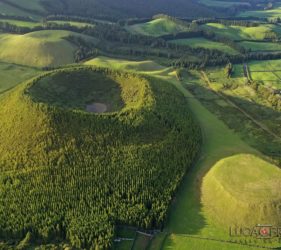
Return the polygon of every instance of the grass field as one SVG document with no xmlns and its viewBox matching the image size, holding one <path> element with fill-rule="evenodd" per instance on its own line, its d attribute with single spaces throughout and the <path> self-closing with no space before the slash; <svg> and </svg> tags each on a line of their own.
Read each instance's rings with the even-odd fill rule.
<svg viewBox="0 0 281 250">
<path fill-rule="evenodd" d="M 270 60 L 266 61 L 253 61 L 249 63 L 249 67 L 251 74 L 252 79 L 256 81 L 260 81 L 264 84 L 277 88 L 281 88 L 281 60 Z"/>
<path fill-rule="evenodd" d="M 5 63 L 0 62 L 0 94 L 7 90 L 12 88 L 18 84 L 42 72 L 39 69 L 28 67 L 13 64 Z"/>
<path fill-rule="evenodd" d="M 69 25 L 74 26 L 79 28 L 88 26 L 90 27 L 94 27 L 94 24 L 92 24 L 83 22 L 67 21 L 55 20 L 53 21 L 48 21 L 48 23 L 55 23 L 61 25 Z"/>
<path fill-rule="evenodd" d="M 225 158 L 217 162 L 203 179 L 202 190 L 202 202 L 204 213 L 211 217 L 213 222 L 220 226 L 227 228 L 236 225 L 252 227 L 258 224 L 270 224 L 276 226 L 281 225 L 279 214 L 277 207 L 280 206 L 281 197 L 279 190 L 281 186 L 281 171 L 275 166 L 257 157 L 250 155 L 241 154 Z"/>
<path fill-rule="evenodd" d="M 221 227 L 216 225 L 202 202 L 200 190 L 201 190 L 201 182 L 203 178 L 214 165 L 219 161 L 235 155 L 246 154 L 260 155 L 257 151 L 241 140 L 238 135 L 231 130 L 213 114 L 209 111 L 182 86 L 176 79 L 172 69 L 166 70 L 162 69 L 160 74 L 155 72 L 156 65 L 151 63 L 147 64 L 146 73 L 169 81 L 175 85 L 187 98 L 190 108 L 196 118 L 199 122 L 203 131 L 204 141 L 200 159 L 189 173 L 183 183 L 173 203 L 165 231 L 168 232 L 168 236 L 164 242 L 165 237 L 161 235 L 151 242 L 151 246 L 162 246 L 166 249 L 211 249 L 256 249 L 248 246 L 241 246 L 232 243 L 218 242 L 196 239 L 196 241 L 185 236 L 191 235 L 216 239 L 221 240 L 229 240 L 228 227 Z M 131 71 L 135 65 L 137 71 L 139 66 L 144 62 L 128 62 L 122 61 L 120 66 L 118 59 L 112 59 L 104 57 L 92 60 L 97 65 L 101 62 L 100 66 L 105 66 L 122 68 L 126 69 L 130 66 Z M 185 84 L 188 84 L 189 79 L 184 79 Z M 255 244 L 263 244 L 263 242 L 256 241 Z M 149 65 L 152 66 L 152 72 L 149 71 Z M 228 213 L 229 209 L 223 212 Z"/>
<path fill-rule="evenodd" d="M 248 246 L 246 246 L 242 244 L 237 244 L 225 242 L 202 239 L 198 238 L 194 238 L 186 236 L 182 236 L 173 234 L 166 242 L 166 244 L 163 250 L 180 250 L 184 249 L 191 250 L 240 250 L 259 250 L 260 248 Z"/>
<path fill-rule="evenodd" d="M 142 234 L 138 233 L 135 240 L 134 244 L 132 248 L 134 250 L 140 250 L 147 249 L 149 245 L 150 241 L 150 237 L 147 236 Z"/>
<path fill-rule="evenodd" d="M 208 23 L 204 25 L 203 24 L 202 28 L 208 30 L 210 30 L 214 32 L 218 35 L 224 37 L 226 37 L 233 40 L 245 40 L 243 39 L 252 40 L 263 40 L 267 35 L 272 33 L 273 32 L 280 34 L 281 32 L 280 26 L 275 25 L 271 24 L 267 24 L 259 25 L 258 27 L 254 27 L 232 26 L 227 26 L 222 24 L 216 23 Z"/>
<path fill-rule="evenodd" d="M 8 19 L 0 19 L 0 22 L 3 23 L 7 23 L 21 27 L 33 28 L 37 26 L 40 26 L 41 24 L 42 23 L 36 22 L 22 21 L 18 20 Z"/>
<path fill-rule="evenodd" d="M 242 42 L 239 42 L 238 44 L 247 49 L 250 49 L 252 51 L 277 51 L 281 50 L 281 45 L 280 43 L 264 42 L 255 42 L 246 41 Z"/>
<path fill-rule="evenodd" d="M 187 45 L 194 48 L 215 49 L 233 55 L 238 53 L 237 51 L 230 47 L 222 43 L 216 42 L 203 38 L 190 38 L 188 39 L 181 39 L 173 40 L 170 42 L 175 43 L 181 45 Z"/>
<path fill-rule="evenodd" d="M 137 33 L 150 36 L 155 36 L 155 37 L 163 35 L 170 34 L 187 31 L 189 29 L 185 26 L 168 19 L 164 18 L 160 18 L 152 20 L 146 23 L 137 24 L 126 27 L 128 28 L 126 29 L 133 33 Z"/>
<path fill-rule="evenodd" d="M 45 30 L 47 31 L 39 31 L 26 34 L 22 35 L 8 34 L 0 34 L 0 60 L 5 62 L 14 63 L 31 66 L 41 67 L 46 66 L 55 66 L 74 62 L 74 54 L 77 49 L 77 47 L 64 39 L 66 36 L 73 35 L 82 36 L 79 34 L 67 31 Z M 91 39 L 85 36 L 83 36 L 87 39 Z"/>
</svg>

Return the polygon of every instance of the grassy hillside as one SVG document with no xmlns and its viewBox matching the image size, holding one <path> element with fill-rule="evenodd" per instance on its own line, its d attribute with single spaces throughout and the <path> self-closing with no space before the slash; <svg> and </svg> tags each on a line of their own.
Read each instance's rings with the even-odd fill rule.
<svg viewBox="0 0 281 250">
<path fill-rule="evenodd" d="M 115 224 L 135 225 L 142 228 L 161 227 L 166 216 L 168 207 L 175 191 L 187 169 L 192 163 L 199 149 L 200 133 L 187 108 L 185 99 L 176 89 L 165 82 L 147 77 L 84 66 L 59 70 L 48 73 L 19 86 L 0 100 L 1 107 L 0 114 L 0 169 L 0 237 L 6 239 L 13 237 L 20 240 L 30 235 L 47 243 L 55 238 L 66 239 L 76 248 L 108 248 L 112 243 Z M 113 101 L 108 90 L 113 84 L 120 87 L 116 89 L 115 95 L 122 99 L 124 104 L 118 111 L 101 114 L 93 114 L 81 108 L 89 102 L 100 102 Z M 99 99 L 102 93 L 105 98 Z"/>
<path fill-rule="evenodd" d="M 30 16 L 34 17 L 34 15 L 33 15 L 27 11 L 23 10 L 21 10 L 13 6 L 7 4 L 3 2 L 0 2 L 0 13 L 3 14 L 19 16 Z"/>
<path fill-rule="evenodd" d="M 159 36 L 167 34 L 171 34 L 186 31 L 189 29 L 187 27 L 176 22 L 172 20 L 170 20 L 166 18 L 158 18 L 153 20 L 146 23 L 137 24 L 130 26 L 127 27 L 128 30 L 134 33 L 137 33 L 145 35 L 154 36 Z"/>
<path fill-rule="evenodd" d="M 23 0 L 19 1 L 15 0 L 7 0 L 7 2 L 17 6 L 19 6 L 19 8 L 22 8 L 27 9 L 33 11 L 38 11 L 45 12 L 45 10 L 42 4 L 41 5 L 41 0 Z"/>
<path fill-rule="evenodd" d="M 13 64 L 5 63 L 0 62 L 0 94 L 22 82 L 29 79 L 34 76 L 41 73 L 41 71 L 37 69 Z"/>
<path fill-rule="evenodd" d="M 37 26 L 39 26 L 42 24 L 38 22 L 23 21 L 10 19 L 0 19 L 0 22 L 3 23 L 7 23 L 18 26 L 18 27 L 22 27 L 33 28 Z"/>
<path fill-rule="evenodd" d="M 238 155 L 223 159 L 216 163 L 204 178 L 202 188 L 202 202 L 205 212 L 212 218 L 214 222 L 225 228 L 236 225 L 252 227 L 258 224 L 271 224 L 277 226 L 281 224 L 279 207 L 281 198 L 279 190 L 281 175 L 281 171 L 275 166 L 259 158 L 252 155 Z"/>
<path fill-rule="evenodd" d="M 203 29 L 210 30 L 214 32 L 220 36 L 230 38 L 228 39 L 237 40 L 245 39 L 254 40 L 262 40 L 273 33 L 280 34 L 281 34 L 281 30 L 279 26 L 274 25 L 270 24 L 259 25 L 258 27 L 254 27 L 234 26 L 227 26 L 222 24 L 216 23 L 209 23 L 205 25 L 203 25 Z"/>
<path fill-rule="evenodd" d="M 40 67 L 47 66 L 55 66 L 74 62 L 74 54 L 77 49 L 77 47 L 64 39 L 70 35 L 74 35 L 81 36 L 81 35 L 71 32 L 67 31 L 57 31 L 53 30 L 51 31 L 45 30 L 47 31 L 39 31 L 26 34 L 22 35 L 8 34 L 0 34 L 0 60 L 6 62 L 15 63 L 25 65 Z"/>
<path fill-rule="evenodd" d="M 101 56 L 96 58 L 89 60 L 85 62 L 85 65 L 91 65 L 99 67 L 107 67 L 115 69 L 122 70 L 131 71 L 129 70 L 135 71 L 140 73 L 151 72 L 157 72 L 161 71 L 166 70 L 166 68 L 158 64 L 153 61 L 147 60 L 149 61 L 129 61 L 124 59 L 118 59 Z"/>
<path fill-rule="evenodd" d="M 7 0 L 5 1 L 1 1 L 0 4 L 0 13 L 3 14 L 15 16 L 20 16 L 34 18 L 32 19 L 38 20 L 44 15 L 46 14 L 46 10 L 44 8 L 41 4 L 40 0 L 24 0 L 20 1 L 12 0 Z"/>
<path fill-rule="evenodd" d="M 280 51 L 281 49 L 281 45 L 279 43 L 263 42 L 254 42 L 246 41 L 244 42 L 240 42 L 239 44 L 243 47 L 252 51 Z"/>
<path fill-rule="evenodd" d="M 187 45 L 194 48 L 198 48 L 215 49 L 233 55 L 238 53 L 237 51 L 230 47 L 224 44 L 219 42 L 215 42 L 204 38 L 191 38 L 187 39 L 181 39 L 173 40 L 170 42 L 175 43 L 181 45 Z"/>
</svg>

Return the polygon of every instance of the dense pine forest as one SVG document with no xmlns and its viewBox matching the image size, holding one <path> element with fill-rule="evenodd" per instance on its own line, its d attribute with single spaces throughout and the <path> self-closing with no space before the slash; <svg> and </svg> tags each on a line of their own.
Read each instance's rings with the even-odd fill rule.
<svg viewBox="0 0 281 250">
<path fill-rule="evenodd" d="M 167 83 L 135 75 L 89 68 L 72 68 L 65 70 L 61 70 L 33 79 L 10 93 L 1 100 L 1 113 L 0 130 L 1 138 L 0 149 L 1 183 L 0 236 L 4 239 L 22 239 L 27 235 L 37 240 L 48 241 L 55 238 L 70 241 L 73 246 L 86 249 L 93 248 L 106 249 L 112 246 L 116 225 L 130 225 L 145 229 L 162 228 L 166 217 L 168 206 L 182 178 L 195 159 L 200 147 L 200 131 L 186 108 L 183 96 Z M 64 97 L 74 102 L 91 90 L 90 80 L 93 74 L 103 78 L 107 77 L 119 84 L 125 105 L 119 112 L 97 115 L 93 115 L 73 107 L 68 111 L 60 107 L 62 89 L 68 87 L 72 96 Z M 75 85 L 75 80 L 71 85 L 66 79 L 77 77 L 86 84 Z M 12 136 L 8 136 L 8 131 L 16 131 Z M 49 88 L 48 94 L 44 88 Z M 169 103 L 165 102 L 169 96 Z M 44 84 L 39 82 L 45 80 Z"/>
</svg>

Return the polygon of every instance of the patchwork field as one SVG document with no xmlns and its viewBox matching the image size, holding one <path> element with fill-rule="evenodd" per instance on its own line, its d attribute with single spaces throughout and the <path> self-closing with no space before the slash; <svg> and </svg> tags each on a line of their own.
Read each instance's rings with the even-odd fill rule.
<svg viewBox="0 0 281 250">
<path fill-rule="evenodd" d="M 158 36 L 180 32 L 188 31 L 188 27 L 185 26 L 175 22 L 166 18 L 158 18 L 146 23 L 137 24 L 126 27 L 128 28 L 126 29 L 133 33 L 137 33 L 150 36 Z"/>
<path fill-rule="evenodd" d="M 194 48 L 198 48 L 213 49 L 219 50 L 232 55 L 237 54 L 238 52 L 232 48 L 222 43 L 216 42 L 203 38 L 191 38 L 187 39 L 183 39 L 173 40 L 170 42 L 175 43 L 181 45 L 187 45 Z"/>
</svg>

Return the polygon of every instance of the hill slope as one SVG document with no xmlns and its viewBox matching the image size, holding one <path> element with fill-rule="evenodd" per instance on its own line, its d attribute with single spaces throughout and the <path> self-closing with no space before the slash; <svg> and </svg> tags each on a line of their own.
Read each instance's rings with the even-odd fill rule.
<svg viewBox="0 0 281 250">
<path fill-rule="evenodd" d="M 187 27 L 167 18 L 158 18 L 153 20 L 146 23 L 138 24 L 133 25 L 128 27 L 128 30 L 134 33 L 139 33 L 144 35 L 157 36 L 161 36 L 161 35 L 177 33 L 187 31 L 189 27 Z"/>
<path fill-rule="evenodd" d="M 280 208 L 281 196 L 279 191 L 280 187 L 281 171 L 275 166 L 259 158 L 252 155 L 236 155 L 219 161 L 204 178 L 202 192 L 203 205 L 215 222 L 226 227 L 240 225 L 251 227 L 260 224 L 271 224 L 275 226 L 281 225 L 280 214 Z"/>
<path fill-rule="evenodd" d="M 29 231 L 34 237 L 48 242 L 56 237 L 69 240 L 73 246 L 80 248 L 108 248 L 112 243 L 115 224 L 127 224 L 145 228 L 160 227 L 163 223 L 173 195 L 187 169 L 192 163 L 199 149 L 200 139 L 199 129 L 193 121 L 186 106 L 186 100 L 175 88 L 164 82 L 133 74 L 89 67 L 76 67 L 48 73 L 21 85 L 1 99 L 0 122 L 0 237 L 22 239 Z M 108 104 L 114 100 L 120 101 L 120 97 L 123 101 L 112 112 L 99 114 L 90 113 L 86 108 L 87 104 L 101 102 Z M 114 99 L 108 91 L 114 89 Z"/>
<path fill-rule="evenodd" d="M 64 64 L 73 63 L 74 61 L 74 54 L 77 49 L 77 47 L 64 39 L 70 35 L 82 36 L 73 32 L 65 31 L 47 30 L 45 31 L 39 31 L 28 33 L 23 35 L 7 34 L 0 34 L 0 61 L 15 63 L 25 65 L 41 67 L 46 66 L 56 66 Z"/>
</svg>

